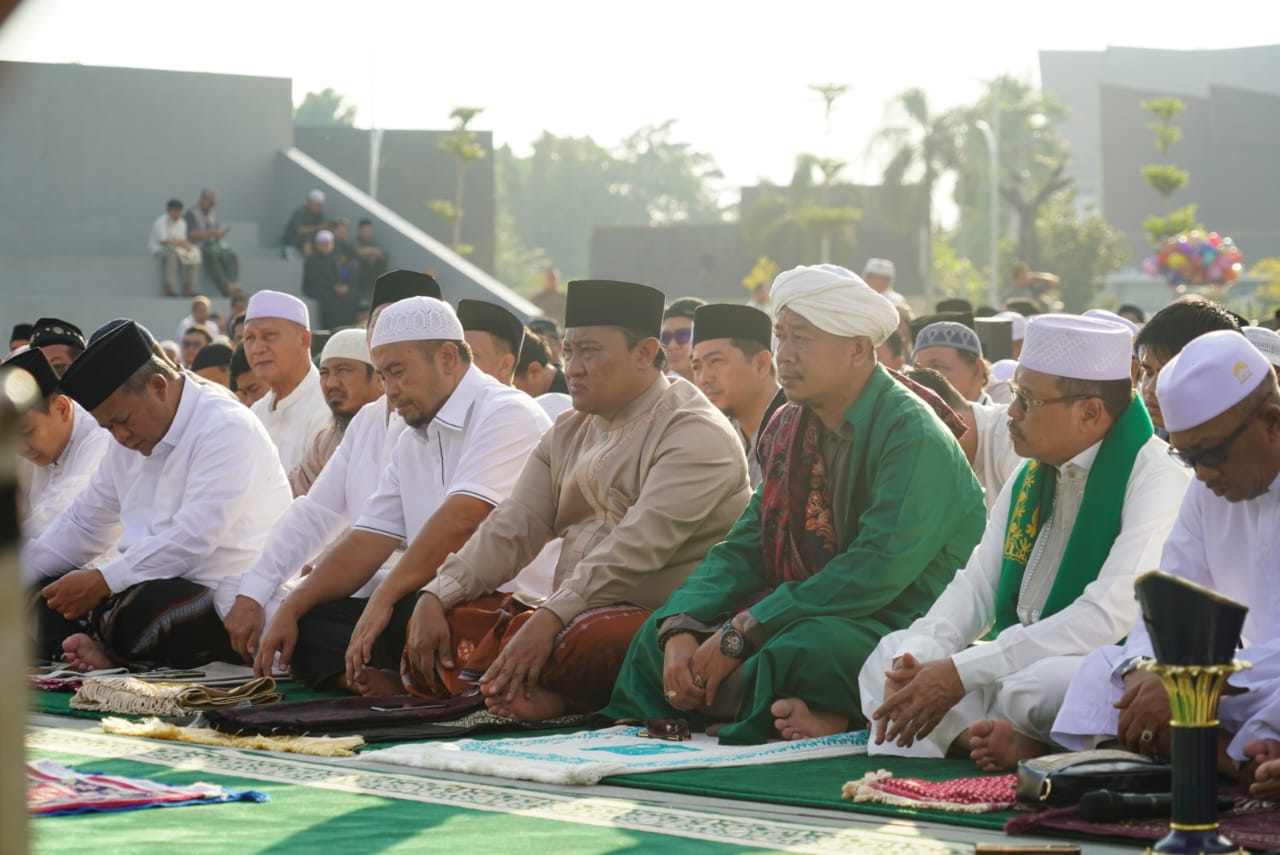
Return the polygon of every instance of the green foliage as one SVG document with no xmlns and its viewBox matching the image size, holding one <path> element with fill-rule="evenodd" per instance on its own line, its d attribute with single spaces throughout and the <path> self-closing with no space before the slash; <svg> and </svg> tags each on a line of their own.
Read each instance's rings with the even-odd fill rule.
<svg viewBox="0 0 1280 855">
<path fill-rule="evenodd" d="M 1154 164 L 1142 167 L 1141 173 L 1148 183 L 1154 189 L 1163 197 L 1167 199 L 1175 192 L 1185 186 L 1189 179 L 1189 172 L 1168 164 Z"/>
<path fill-rule="evenodd" d="M 495 161 L 495 176 L 497 191 L 497 208 L 495 220 L 495 275 L 500 281 L 528 298 L 540 291 L 542 272 L 552 264 L 549 258 L 541 248 L 528 246 L 519 238 L 511 212 L 509 195 L 505 192 L 507 164 L 500 151 Z"/>
<path fill-rule="evenodd" d="M 1129 249 L 1121 234 L 1114 229 L 1099 215 L 1090 211 L 1081 216 L 1076 209 L 1072 193 L 1061 193 L 1047 204 L 1037 225 L 1043 268 L 1061 277 L 1061 295 L 1067 312 L 1079 312 L 1091 306 L 1105 276 L 1121 268 L 1128 259 Z"/>
<path fill-rule="evenodd" d="M 1153 114 L 1159 120 L 1161 124 L 1166 126 L 1172 123 L 1185 109 L 1185 102 L 1175 97 L 1167 96 L 1141 102 L 1141 108 Z"/>
<path fill-rule="evenodd" d="M 444 199 L 436 199 L 428 202 L 428 207 L 448 224 L 452 225 L 459 219 L 461 212 L 454 205 L 452 201 Z"/>
<path fill-rule="evenodd" d="M 1191 204 L 1177 210 L 1166 217 L 1152 216 L 1145 218 L 1142 225 L 1147 239 L 1151 246 L 1158 247 L 1168 238 L 1181 233 L 1198 229 L 1203 231 L 1204 227 L 1196 217 L 1197 205 Z"/>
<path fill-rule="evenodd" d="M 1181 128 L 1173 126 L 1153 122 L 1147 124 L 1147 128 L 1152 131 L 1155 137 L 1157 149 L 1163 154 L 1166 152 L 1169 146 L 1181 140 L 1182 136 Z"/>
<path fill-rule="evenodd" d="M 484 110 L 478 107 L 456 107 L 449 113 L 455 124 L 453 128 L 439 139 L 437 147 L 457 159 L 457 172 L 455 184 L 455 196 L 453 200 L 429 200 L 426 205 L 452 227 L 452 249 L 465 257 L 473 252 L 475 246 L 462 242 L 462 230 L 465 211 L 463 207 L 466 170 L 469 164 L 484 157 L 486 151 L 480 146 L 478 134 L 469 129 L 469 123 Z"/>
<path fill-rule="evenodd" d="M 955 233 L 936 235 L 930 276 L 941 295 L 962 298 L 976 306 L 990 303 L 989 281 L 982 271 L 968 258 L 961 256 L 954 245 Z"/>
<path fill-rule="evenodd" d="M 294 122 L 295 126 L 353 127 L 356 107 L 347 103 L 345 96 L 330 87 L 318 92 L 308 92 L 294 111 Z"/>
<path fill-rule="evenodd" d="M 1273 317 L 1276 310 L 1280 308 L 1280 258 L 1272 257 L 1267 257 L 1258 260 L 1249 271 L 1249 275 L 1262 281 L 1253 295 L 1252 303 L 1257 307 L 1256 317 Z"/>
</svg>

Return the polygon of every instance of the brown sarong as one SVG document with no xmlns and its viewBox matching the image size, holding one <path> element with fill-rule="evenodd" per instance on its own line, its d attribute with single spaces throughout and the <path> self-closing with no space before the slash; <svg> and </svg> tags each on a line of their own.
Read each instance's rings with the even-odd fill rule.
<svg viewBox="0 0 1280 855">
<path fill-rule="evenodd" d="M 647 610 L 627 603 L 587 610 L 574 618 L 556 637 L 550 658 L 540 674 L 539 684 L 565 699 L 567 713 L 590 711 L 606 704 L 633 636 L 651 613 Z M 401 676 L 406 691 L 418 697 L 441 700 L 473 690 L 483 674 L 536 611 L 506 594 L 490 594 L 459 606 L 448 614 L 455 667 L 446 670 L 436 664 L 436 677 L 448 693 L 443 697 L 429 689 L 425 681 L 411 671 L 407 655 L 402 657 Z M 412 638 L 412 619 L 408 631 Z"/>
</svg>

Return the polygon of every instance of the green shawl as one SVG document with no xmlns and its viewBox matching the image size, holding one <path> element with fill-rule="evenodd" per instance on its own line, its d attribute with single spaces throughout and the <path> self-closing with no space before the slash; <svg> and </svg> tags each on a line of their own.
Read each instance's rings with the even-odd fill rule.
<svg viewBox="0 0 1280 855">
<path fill-rule="evenodd" d="M 1087 480 L 1082 504 L 1041 616 L 1053 615 L 1077 599 L 1088 584 L 1096 579 L 1119 531 L 1127 484 L 1138 452 L 1153 434 L 1153 425 L 1140 398 L 1136 396 L 1103 440 Z M 1026 566 L 1041 526 L 1052 512 L 1057 473 L 1055 468 L 1030 459 L 1017 474 L 1004 547 L 1001 575 L 997 592 L 995 633 L 1018 623 L 1017 605 Z"/>
</svg>

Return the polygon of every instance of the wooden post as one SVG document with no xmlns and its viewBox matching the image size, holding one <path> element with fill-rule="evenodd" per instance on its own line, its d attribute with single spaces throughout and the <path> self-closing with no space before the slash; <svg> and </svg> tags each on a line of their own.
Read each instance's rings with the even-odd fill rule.
<svg viewBox="0 0 1280 855">
<path fill-rule="evenodd" d="M 24 685 L 24 670 L 30 659 L 25 631 L 28 623 L 17 558 L 20 539 L 17 502 L 15 439 L 21 414 L 40 400 L 38 387 L 30 375 L 21 369 L 3 368 L 0 372 L 0 854 L 27 853 L 28 845 L 25 787 L 25 754 L 24 739 L 27 691 Z"/>
</svg>

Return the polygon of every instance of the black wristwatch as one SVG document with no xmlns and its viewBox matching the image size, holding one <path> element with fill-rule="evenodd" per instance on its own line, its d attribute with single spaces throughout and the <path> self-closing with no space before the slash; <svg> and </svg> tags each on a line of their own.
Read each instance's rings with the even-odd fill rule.
<svg viewBox="0 0 1280 855">
<path fill-rule="evenodd" d="M 737 659 L 743 659 L 747 654 L 748 643 L 743 633 L 736 628 L 731 620 L 725 622 L 721 628 L 720 650 L 722 654 Z"/>
</svg>

